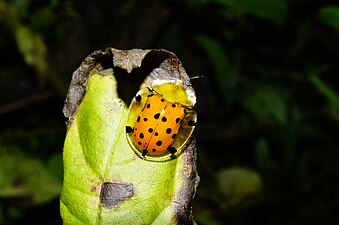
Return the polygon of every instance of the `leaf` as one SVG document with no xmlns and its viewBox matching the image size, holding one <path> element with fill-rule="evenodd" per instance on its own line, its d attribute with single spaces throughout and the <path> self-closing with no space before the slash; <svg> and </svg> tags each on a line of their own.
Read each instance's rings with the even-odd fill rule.
<svg viewBox="0 0 339 225">
<path fill-rule="evenodd" d="M 319 77 L 315 75 L 311 75 L 310 80 L 310 81 L 318 90 L 322 95 L 326 98 L 329 105 L 330 112 L 333 118 L 338 122 L 339 122 L 339 96 L 329 85 L 322 81 Z"/>
<path fill-rule="evenodd" d="M 220 197 L 226 200 L 227 205 L 232 207 L 244 204 L 247 200 L 247 204 L 249 203 L 248 199 L 257 195 L 261 192 L 263 184 L 262 180 L 258 173 L 255 172 L 248 169 L 234 167 L 232 168 L 224 169 L 219 172 L 217 177 L 218 179 L 218 188 L 221 195 Z"/>
<path fill-rule="evenodd" d="M 256 16 L 266 19 L 270 20 L 279 24 L 281 24 L 286 20 L 288 12 L 288 8 L 287 5 L 284 0 L 273 0 L 275 1 L 269 0 L 215 0 L 215 1 L 225 5 L 231 6 L 239 10 L 250 13 Z"/>
<path fill-rule="evenodd" d="M 146 81 L 163 77 L 179 77 L 177 66 L 179 61 L 174 54 L 163 50 L 142 50 L 138 49 L 123 51 L 108 48 L 105 52 L 97 51 L 88 56 L 78 70 L 74 72 L 64 109 L 65 115 L 69 118 L 68 125 L 68 130 L 64 146 L 64 181 L 61 196 L 61 213 L 64 224 L 194 224 L 191 213 L 191 200 L 194 195 L 198 180 L 195 164 L 195 143 L 193 138 L 186 150 L 176 159 L 164 162 L 152 162 L 141 159 L 134 153 L 127 141 L 125 130 L 127 119 L 129 102 L 136 93 L 146 76 Z M 183 72 L 183 78 L 188 82 L 188 76 Z"/>
<path fill-rule="evenodd" d="M 43 84 L 47 78 L 58 92 L 60 95 L 64 96 L 66 89 L 65 81 L 48 62 L 47 57 L 47 48 L 40 35 L 33 30 L 22 22 L 20 16 L 17 11 L 15 7 L 11 4 L 4 1 L 0 1 L 0 22 L 2 22 L 16 41 L 17 46 L 22 56 L 26 63 L 34 68 L 36 72 L 40 79 L 41 84 Z"/>
<path fill-rule="evenodd" d="M 336 29 L 339 29 L 339 7 L 324 7 L 319 11 L 318 15 L 318 19 L 320 20 L 326 24 Z"/>
<path fill-rule="evenodd" d="M 36 29 L 41 29 L 52 26 L 52 25 L 55 21 L 55 16 L 50 6 L 45 6 L 47 7 L 42 7 L 37 9 L 33 15 L 31 17 L 32 22 L 32 26 Z"/>
<path fill-rule="evenodd" d="M 32 31 L 30 28 L 23 26 L 18 26 L 18 28 L 16 31 L 16 39 L 19 49 L 25 60 L 28 65 L 34 65 L 38 67 L 38 68 L 43 67 L 45 67 L 44 62 L 46 55 L 46 48 L 40 36 Z M 43 70 L 43 68 L 40 69 Z"/>
<path fill-rule="evenodd" d="M 231 168 L 225 169 L 220 171 L 217 177 L 218 179 L 218 188 L 223 198 L 227 199 L 227 205 L 234 206 L 244 204 L 245 200 L 249 198 L 257 195 L 261 192 L 262 188 L 262 180 L 260 176 L 255 172 L 248 169 L 233 167 L 235 168 Z"/>
<path fill-rule="evenodd" d="M 286 123 L 287 116 L 286 113 L 286 93 L 284 89 L 280 89 L 276 87 L 274 88 L 270 86 L 266 85 L 258 85 L 253 91 L 253 93 L 244 99 L 244 104 L 247 109 L 254 115 L 258 122 L 262 122 L 266 123 L 268 122 L 275 121 L 284 124 Z"/>
<path fill-rule="evenodd" d="M 261 171 L 261 174 L 266 174 L 266 171 L 269 171 L 269 165 L 271 160 L 269 152 L 270 153 L 268 144 L 266 140 L 264 139 L 258 139 L 255 145 L 255 155 L 256 162 Z"/>
<path fill-rule="evenodd" d="M 219 83 L 225 100 L 226 99 L 229 98 L 230 94 L 230 90 L 235 81 L 235 77 L 233 69 L 230 63 L 227 55 L 220 44 L 216 41 L 206 36 L 200 35 L 201 36 L 197 36 L 197 40 L 206 52 L 213 66 L 218 81 L 218 85 Z"/>
<path fill-rule="evenodd" d="M 0 149 L 0 197 L 3 198 L 25 197 L 31 200 L 26 202 L 26 204 L 32 205 L 44 203 L 56 197 L 60 194 L 61 184 L 61 180 L 51 174 L 43 164 L 38 160 L 29 157 L 17 149 L 2 146 Z"/>
<path fill-rule="evenodd" d="M 63 154 L 59 153 L 51 156 L 48 162 L 47 167 L 49 172 L 55 176 L 55 177 L 60 178 L 61 181 L 63 176 L 62 159 L 62 155 Z"/>
</svg>

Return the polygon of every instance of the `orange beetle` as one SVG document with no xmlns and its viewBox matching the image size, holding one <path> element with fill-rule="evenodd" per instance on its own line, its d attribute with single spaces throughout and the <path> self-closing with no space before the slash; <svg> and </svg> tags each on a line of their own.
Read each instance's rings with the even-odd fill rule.
<svg viewBox="0 0 339 225">
<path fill-rule="evenodd" d="M 179 103 L 171 102 L 165 99 L 163 95 L 157 93 L 150 88 L 148 89 L 152 92 L 147 97 L 147 99 L 142 109 L 134 123 L 134 127 L 126 126 L 126 133 L 130 135 L 134 145 L 143 157 L 146 156 L 162 156 L 168 154 L 174 155 L 178 150 L 171 144 L 173 144 L 178 134 L 184 118 L 191 114 L 190 112 L 194 111 L 190 108 Z M 138 95 L 134 97 L 136 102 L 141 102 L 142 96 Z M 191 120 L 185 125 L 190 126 L 194 126 L 195 122 Z"/>
</svg>

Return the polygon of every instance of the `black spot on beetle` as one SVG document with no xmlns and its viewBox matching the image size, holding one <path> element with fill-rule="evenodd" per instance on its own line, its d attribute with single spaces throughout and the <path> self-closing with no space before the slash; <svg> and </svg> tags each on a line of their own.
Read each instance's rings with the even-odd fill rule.
<svg viewBox="0 0 339 225">
<path fill-rule="evenodd" d="M 160 113 L 156 113 L 154 116 L 155 119 L 159 119 L 160 115 Z"/>
<path fill-rule="evenodd" d="M 146 108 L 150 108 L 150 104 L 149 102 L 146 106 Z"/>
<path fill-rule="evenodd" d="M 152 152 L 156 152 L 156 149 L 154 148 L 153 147 Z"/>
<path fill-rule="evenodd" d="M 174 109 L 176 106 L 176 104 L 173 103 L 172 106 Z"/>
<path fill-rule="evenodd" d="M 149 128 L 148 131 L 150 133 L 154 132 L 153 131 L 153 128 Z"/>
<path fill-rule="evenodd" d="M 137 121 L 138 122 L 140 122 L 140 116 L 138 116 Z"/>
<path fill-rule="evenodd" d="M 177 134 L 173 134 L 172 137 L 172 139 L 175 139 Z"/>
<path fill-rule="evenodd" d="M 161 146 L 162 145 L 162 141 L 160 140 L 156 142 L 157 147 L 158 146 Z"/>
<path fill-rule="evenodd" d="M 161 102 L 164 102 L 166 100 L 162 98 L 161 97 Z"/>
<path fill-rule="evenodd" d="M 159 135 L 158 132 L 155 132 L 154 135 L 157 136 Z"/>
<path fill-rule="evenodd" d="M 141 101 L 142 97 L 140 95 L 136 95 L 135 98 L 136 101 L 139 102 Z"/>
<path fill-rule="evenodd" d="M 133 128 L 130 126 L 126 126 L 126 133 L 132 133 L 133 132 Z"/>
<path fill-rule="evenodd" d="M 175 147 L 170 146 L 168 149 L 168 151 L 172 154 L 176 153 L 177 151 Z"/>
<path fill-rule="evenodd" d="M 142 133 L 140 133 L 139 136 L 139 138 L 143 139 L 144 138 L 144 134 Z"/>
<path fill-rule="evenodd" d="M 142 152 L 142 156 L 145 156 L 148 152 L 148 150 L 144 149 Z"/>
<path fill-rule="evenodd" d="M 138 141 L 138 145 L 142 145 L 142 142 Z"/>
<path fill-rule="evenodd" d="M 176 118 L 175 122 L 178 124 L 180 122 L 180 118 Z"/>
<path fill-rule="evenodd" d="M 145 122 L 149 119 L 145 117 L 145 118 L 142 119 L 144 120 Z"/>
<path fill-rule="evenodd" d="M 162 121 L 165 122 L 167 121 L 167 119 L 164 115 L 164 117 L 162 117 Z"/>
<path fill-rule="evenodd" d="M 167 134 L 169 134 L 173 131 L 172 130 L 171 128 L 167 128 L 166 131 Z"/>
</svg>

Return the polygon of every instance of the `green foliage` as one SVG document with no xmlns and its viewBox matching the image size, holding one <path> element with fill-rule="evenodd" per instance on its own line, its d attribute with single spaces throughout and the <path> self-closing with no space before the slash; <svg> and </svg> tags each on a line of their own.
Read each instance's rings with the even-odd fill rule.
<svg viewBox="0 0 339 225">
<path fill-rule="evenodd" d="M 336 29 L 339 29 L 339 7 L 323 7 L 319 12 L 318 17 L 319 19 L 328 25 Z"/>
<path fill-rule="evenodd" d="M 208 56 L 211 61 L 217 80 L 217 82 L 224 85 L 221 86 L 222 90 L 223 97 L 224 99 L 228 99 L 229 94 L 233 83 L 234 83 L 234 71 L 232 71 L 232 66 L 231 66 L 228 58 L 225 51 L 223 51 L 222 47 L 217 41 L 205 36 L 199 35 L 198 37 L 197 35 L 197 40 Z"/>
<path fill-rule="evenodd" d="M 41 39 L 37 34 L 33 33 L 31 29 L 28 28 L 23 26 L 19 26 L 16 31 L 16 38 L 19 49 L 22 54 L 24 59 L 28 65 L 36 66 L 39 70 L 44 70 L 46 66 L 45 63 L 45 59 L 46 49 L 44 44 Z"/>
<path fill-rule="evenodd" d="M 43 28 L 45 28 L 52 25 L 55 21 L 55 16 L 53 12 L 53 9 L 48 6 L 47 7 L 43 7 L 37 10 L 31 19 L 32 19 L 32 25 L 36 28 L 40 30 Z"/>
<path fill-rule="evenodd" d="M 328 85 L 321 80 L 318 76 L 314 75 L 313 74 L 310 78 L 310 80 L 312 83 L 314 85 L 327 101 L 330 114 L 331 117 L 336 120 L 339 125 L 339 97 L 337 93 Z"/>
<path fill-rule="evenodd" d="M 255 142 L 254 154 L 255 160 L 259 170 L 261 173 L 261 174 L 265 176 L 268 172 L 267 169 L 270 168 L 270 163 L 272 160 L 270 156 L 270 152 L 267 140 L 263 139 L 258 139 L 256 143 Z"/>
<path fill-rule="evenodd" d="M 284 0 L 277 0 L 273 1 L 269 0 L 255 0 L 257 1 L 249 0 L 194 0 L 192 4 L 201 6 L 201 5 L 205 5 L 209 3 L 217 3 L 226 7 L 226 8 L 230 7 L 236 9 L 239 13 L 243 12 L 252 14 L 255 16 L 263 18 L 269 20 L 278 24 L 282 24 L 286 19 L 288 15 L 288 7 Z"/>
<path fill-rule="evenodd" d="M 252 14 L 256 16 L 264 18 L 270 20 L 279 24 L 283 23 L 286 19 L 287 17 L 288 9 L 286 4 L 284 0 L 277 0 L 273 1 L 269 0 L 255 0 L 257 1 L 249 0 L 218 0 L 219 3 L 229 5 L 239 10 L 241 10 Z"/>
<path fill-rule="evenodd" d="M 221 205 L 226 203 L 227 207 L 242 204 L 249 204 L 250 202 L 249 197 L 258 195 L 261 191 L 262 187 L 262 181 L 260 176 L 255 172 L 242 168 L 229 168 L 219 171 L 217 176 L 218 182 L 218 188 L 222 198 Z"/>
<path fill-rule="evenodd" d="M 269 86 L 265 85 L 257 85 L 254 90 L 250 92 L 243 102 L 248 111 L 251 112 L 258 122 L 261 123 L 277 122 L 281 124 L 285 124 L 287 119 L 286 110 L 286 92 L 276 87 Z"/>
<path fill-rule="evenodd" d="M 0 198 L 20 197 L 21 198 L 30 198 L 30 201 L 26 202 L 27 205 L 35 205 L 44 203 L 50 201 L 58 196 L 61 189 L 61 181 L 60 177 L 55 177 L 39 160 L 30 158 L 19 150 L 12 147 L 7 147 L 2 146 L 0 149 L 0 158 L 1 162 L 0 167 Z M 54 167 L 61 167 L 60 161 Z"/>
</svg>

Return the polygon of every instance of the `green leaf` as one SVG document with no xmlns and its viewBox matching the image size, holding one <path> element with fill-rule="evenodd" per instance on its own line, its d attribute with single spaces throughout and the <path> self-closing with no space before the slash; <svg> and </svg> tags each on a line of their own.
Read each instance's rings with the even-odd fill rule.
<svg viewBox="0 0 339 225">
<path fill-rule="evenodd" d="M 93 69 L 88 78 L 86 91 L 71 121 L 64 145 L 64 182 L 61 197 L 61 213 L 64 224 L 176 224 L 183 219 L 188 224 L 192 223 L 190 216 L 186 214 L 186 209 L 191 207 L 188 202 L 187 193 L 191 193 L 191 198 L 195 190 L 195 171 L 195 160 L 192 154 L 193 150 L 192 144 L 176 159 L 164 162 L 154 162 L 146 161 L 138 157 L 131 148 L 127 140 L 125 130 L 128 114 L 128 105 L 123 101 L 118 93 L 118 87 L 124 82 L 128 82 L 128 78 L 117 81 L 112 69 L 98 71 Z M 126 68 L 135 68 L 136 63 L 127 62 Z M 114 59 L 118 65 L 126 63 L 118 60 L 117 53 Z M 67 101 L 73 101 L 70 96 Z M 131 61 L 132 59 L 122 55 Z M 82 92 L 77 89 L 78 93 Z M 66 114 L 70 112 L 66 110 Z"/>
<path fill-rule="evenodd" d="M 245 200 L 249 198 L 257 195 L 261 192 L 262 188 L 262 180 L 260 176 L 255 172 L 248 169 L 233 167 L 235 168 L 231 168 L 225 169 L 220 171 L 217 177 L 218 179 L 218 188 L 223 198 L 227 199 L 227 205 L 234 206 L 244 204 Z"/>
<path fill-rule="evenodd" d="M 20 15 L 24 17 L 28 16 L 29 14 L 30 1 L 28 0 L 14 0 L 12 4 L 14 5 Z"/>
<path fill-rule="evenodd" d="M 254 115 L 258 122 L 262 122 L 265 123 L 273 121 L 285 124 L 287 116 L 286 115 L 286 107 L 285 103 L 286 99 L 286 93 L 284 89 L 280 89 L 276 87 L 275 88 L 267 85 L 258 85 L 248 97 L 244 99 L 244 104 L 247 109 Z"/>
<path fill-rule="evenodd" d="M 55 198 L 60 194 L 61 186 L 61 180 L 52 175 L 40 161 L 29 157 L 17 149 L 0 147 L 0 198 L 15 197 L 28 197 L 32 200 L 27 204 L 41 204 Z"/>
<path fill-rule="evenodd" d="M 267 141 L 264 139 L 259 139 L 255 144 L 255 155 L 256 162 L 261 171 L 262 174 L 266 174 L 266 171 L 269 171 L 270 156 L 269 151 L 269 147 Z"/>
<path fill-rule="evenodd" d="M 228 57 L 226 53 L 218 42 L 206 36 L 200 35 L 198 37 L 197 35 L 197 40 L 203 48 L 210 59 L 212 65 L 214 69 L 218 82 L 219 83 L 222 90 L 225 99 L 229 98 L 229 94 L 231 86 L 234 84 L 235 80 L 234 72 L 232 66 L 229 61 Z"/>
<path fill-rule="evenodd" d="M 25 60 L 28 65 L 34 65 L 38 67 L 39 69 L 43 70 L 43 67 L 45 67 L 44 62 L 46 54 L 46 49 L 44 44 L 40 36 L 32 31 L 30 28 L 23 26 L 19 26 L 15 33 L 16 39 L 19 49 Z"/>
<path fill-rule="evenodd" d="M 339 7 L 324 7 L 319 11 L 318 15 L 318 19 L 320 20 L 326 24 L 336 29 L 339 29 Z"/>
<path fill-rule="evenodd" d="M 59 154 L 52 155 L 48 162 L 47 167 L 50 173 L 54 175 L 55 177 L 60 178 L 61 181 L 63 176 L 62 158 L 62 154 L 59 153 Z"/>
<path fill-rule="evenodd" d="M 288 8 L 287 5 L 284 0 L 273 0 L 275 1 L 269 0 L 215 0 L 215 1 L 225 5 L 231 6 L 237 9 L 254 15 L 262 18 L 270 20 L 279 24 L 283 23 L 286 20 L 288 12 Z"/>
<path fill-rule="evenodd" d="M 334 119 L 338 122 L 339 122 L 339 96 L 329 85 L 322 81 L 319 77 L 315 75 L 311 75 L 310 80 L 311 82 L 318 90 L 327 100 L 329 105 L 330 113 Z"/>
<path fill-rule="evenodd" d="M 55 21 L 55 16 L 52 10 L 53 9 L 48 6 L 46 7 L 42 7 L 36 10 L 32 16 L 31 15 L 32 25 L 35 29 L 42 29 L 51 26 Z"/>
</svg>

